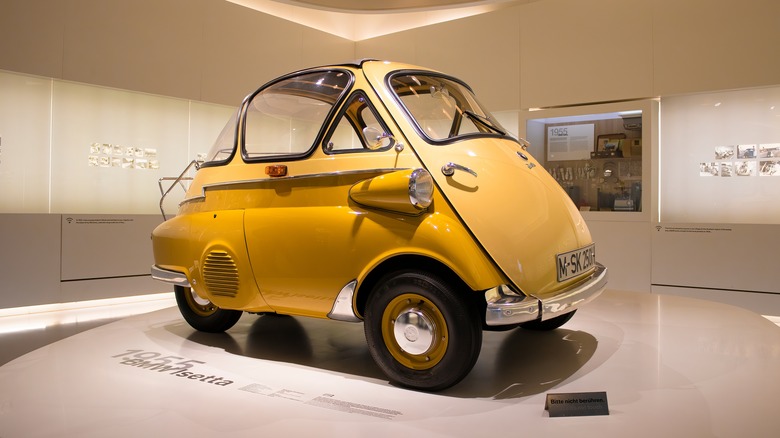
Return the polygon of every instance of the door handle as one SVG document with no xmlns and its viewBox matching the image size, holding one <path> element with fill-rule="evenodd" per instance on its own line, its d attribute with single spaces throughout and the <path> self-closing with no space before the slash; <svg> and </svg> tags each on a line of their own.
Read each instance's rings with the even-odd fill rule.
<svg viewBox="0 0 780 438">
<path fill-rule="evenodd" d="M 456 163 L 450 162 L 442 166 L 441 171 L 445 176 L 452 176 L 456 170 L 464 171 L 476 177 L 477 177 L 477 172 L 465 166 L 460 165 Z"/>
</svg>

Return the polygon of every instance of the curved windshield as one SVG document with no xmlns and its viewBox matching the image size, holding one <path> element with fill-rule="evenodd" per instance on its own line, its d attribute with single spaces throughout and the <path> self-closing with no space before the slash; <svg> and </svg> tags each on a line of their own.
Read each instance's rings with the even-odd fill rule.
<svg viewBox="0 0 780 438">
<path fill-rule="evenodd" d="M 419 131 L 430 140 L 438 142 L 450 140 L 463 136 L 480 135 L 506 136 L 507 132 L 486 109 L 480 105 L 473 93 L 466 85 L 450 78 L 424 73 L 402 73 L 391 77 L 389 83 L 394 93 L 416 125 Z"/>
</svg>

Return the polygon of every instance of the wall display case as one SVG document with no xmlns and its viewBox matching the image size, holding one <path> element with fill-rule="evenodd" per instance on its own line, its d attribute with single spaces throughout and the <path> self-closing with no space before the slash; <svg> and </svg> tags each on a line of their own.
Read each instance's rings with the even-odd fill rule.
<svg viewBox="0 0 780 438">
<path fill-rule="evenodd" d="M 777 279 L 768 274 L 769 260 L 773 260 L 780 243 L 780 176 L 780 87 L 771 87 L 668 97 L 662 99 L 661 126 L 658 166 L 659 179 L 658 222 L 651 231 L 652 241 L 653 291 L 708 298 L 718 295 L 720 300 L 742 305 L 747 301 L 755 303 L 753 307 L 764 311 L 773 301 L 767 297 L 779 293 Z"/>
<path fill-rule="evenodd" d="M 780 193 L 780 87 L 765 88 L 669 97 L 663 99 L 661 143 L 659 164 L 660 180 L 660 221 L 678 223 L 780 224 L 780 204 L 777 200 Z"/>
<path fill-rule="evenodd" d="M 601 212 L 642 212 L 647 208 L 642 197 L 649 166 L 648 154 L 644 145 L 647 134 L 643 123 L 648 106 L 647 102 L 626 102 L 628 103 L 533 111 L 527 113 L 526 137 L 534 146 L 534 155 L 541 159 L 545 167 L 567 193 L 580 211 Z"/>
<path fill-rule="evenodd" d="M 185 100 L 0 71 L 0 139 L 0 182 L 4 193 L 0 200 L 0 213 L 155 214 L 159 213 L 158 178 L 178 173 L 187 163 L 207 151 L 233 112 L 233 107 Z"/>
</svg>

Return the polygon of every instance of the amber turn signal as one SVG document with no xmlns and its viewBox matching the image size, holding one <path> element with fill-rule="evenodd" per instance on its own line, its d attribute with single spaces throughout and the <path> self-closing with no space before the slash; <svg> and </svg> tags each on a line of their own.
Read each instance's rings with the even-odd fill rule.
<svg viewBox="0 0 780 438">
<path fill-rule="evenodd" d="M 270 165 L 265 167 L 265 173 L 271 177 L 282 177 L 287 175 L 287 165 Z"/>
</svg>

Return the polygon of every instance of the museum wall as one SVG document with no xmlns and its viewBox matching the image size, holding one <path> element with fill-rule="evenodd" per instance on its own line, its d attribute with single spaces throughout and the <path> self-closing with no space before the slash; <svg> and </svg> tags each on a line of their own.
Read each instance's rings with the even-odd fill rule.
<svg viewBox="0 0 780 438">
<path fill-rule="evenodd" d="M 354 58 L 354 42 L 220 0 L 0 0 L 0 69 L 60 79 L 234 106 L 261 84 L 281 74 L 304 67 Z"/>
<path fill-rule="evenodd" d="M 57 303 L 64 303 L 167 292 L 172 291 L 169 286 L 152 280 L 149 276 L 151 257 L 149 241 L 150 231 L 162 219 L 158 216 L 148 215 L 0 214 L 0 240 L 3 250 L 0 254 L 0 278 L 4 279 L 0 293 L 0 309 Z"/>
<path fill-rule="evenodd" d="M 355 42 L 220 0 L 0 0 L 0 70 L 24 74 L 48 87 L 64 92 L 84 84 L 96 86 L 98 97 L 117 92 L 148 93 L 147 100 L 163 99 L 173 109 L 175 126 L 185 117 L 205 117 L 215 104 L 214 117 L 203 124 L 215 125 L 225 112 L 218 106 L 234 107 L 247 93 L 278 74 L 313 65 L 365 57 L 396 60 L 427 66 L 451 73 L 471 83 L 486 106 L 520 121 L 517 133 L 525 135 L 528 108 L 590 105 L 596 103 L 770 86 L 780 84 L 780 62 L 774 46 L 780 35 L 780 3 L 770 0 L 720 0 L 716 8 L 710 0 L 541 0 L 480 15 Z M 15 101 L 26 117 L 3 114 L 17 129 L 29 132 L 25 145 L 44 161 L 18 170 L 25 184 L 13 187 L 15 211 L 0 214 L 4 287 L 0 296 L 0 308 L 42 303 L 146 293 L 160 285 L 138 285 L 140 268 L 114 282 L 93 273 L 76 280 L 63 278 L 61 244 L 66 220 L 76 214 L 100 213 L 123 217 L 140 212 L 116 211 L 110 202 L 97 208 L 60 205 L 50 197 L 75 200 L 86 187 L 68 187 L 68 172 L 48 160 L 66 159 L 67 151 L 58 142 L 39 150 L 52 134 L 84 147 L 109 140 L 80 138 L 78 130 L 40 130 L 36 112 L 44 107 L 42 118 L 57 116 L 55 123 L 86 123 L 93 131 L 98 118 L 79 121 L 76 107 L 48 114 L 45 93 L 35 98 L 41 102 Z M 667 254 L 666 240 L 652 235 L 659 218 L 648 213 L 637 220 L 589 213 L 586 218 L 599 245 L 599 257 L 611 268 L 611 288 L 650 292 L 654 281 L 662 283 L 674 266 L 656 254 Z M 140 249 L 146 247 L 146 221 L 160 220 L 158 215 L 148 212 L 125 224 Z M 183 167 L 195 151 L 189 144 L 166 159 L 162 166 Z M 708 285 L 663 286 L 683 294 L 694 291 L 707 297 Z M 123 262 L 121 249 L 114 248 L 117 256 L 101 258 L 109 273 Z M 178 130 L 175 139 L 154 146 L 162 156 L 174 140 L 194 134 Z M 46 197 L 20 196 L 18 190 L 45 192 Z M 20 268 L 37 261 L 48 267 L 43 271 Z M 741 230 L 728 239 L 742 240 L 756 234 Z M 0 188 L 7 192 L 11 180 L 0 173 Z M 131 249 L 133 267 L 141 265 L 136 249 Z M 747 263 L 760 267 L 761 260 L 754 253 Z M 0 144 L 8 158 L 8 136 Z M 658 197 L 656 183 L 646 193 Z M 57 289 L 37 293 L 44 284 Z M 718 255 L 706 252 L 699 257 L 715 259 Z M 96 253 L 110 250 L 110 246 L 95 248 Z M 712 297 L 727 290 L 714 288 Z"/>
<path fill-rule="evenodd" d="M 356 42 L 356 57 L 386 59 L 404 62 L 436 69 L 456 76 L 472 86 L 482 102 L 495 111 L 520 109 L 521 65 L 520 51 L 521 17 L 525 10 L 519 7 L 512 7 L 495 12 L 424 27 Z"/>
<path fill-rule="evenodd" d="M 710 0 L 543 0 L 480 15 L 356 42 L 338 37 L 221 0 L 0 0 L 0 69 L 60 79 L 216 103 L 234 105 L 261 83 L 283 73 L 304 67 L 357 58 L 372 57 L 413 63 L 447 71 L 471 83 L 489 107 L 500 111 L 651 97 L 778 84 L 780 58 L 773 55 L 780 30 L 776 24 L 780 3 L 770 0 L 720 0 L 715 8 Z"/>
<path fill-rule="evenodd" d="M 780 28 L 776 25 L 780 10 L 780 3 L 772 0 L 720 0 L 715 7 L 711 0 L 543 0 L 486 14 L 356 42 L 356 56 L 401 60 L 446 71 L 461 77 L 474 87 L 489 107 L 499 110 L 576 105 L 707 91 L 773 85 L 780 82 L 780 58 L 769 55 L 776 52 L 775 43 L 780 37 Z"/>
</svg>

